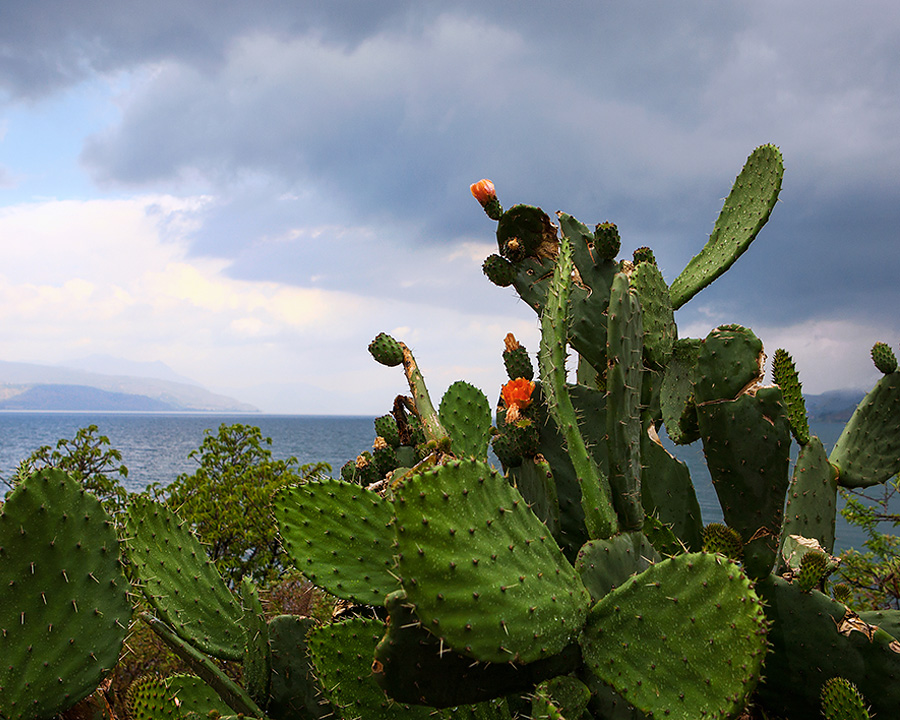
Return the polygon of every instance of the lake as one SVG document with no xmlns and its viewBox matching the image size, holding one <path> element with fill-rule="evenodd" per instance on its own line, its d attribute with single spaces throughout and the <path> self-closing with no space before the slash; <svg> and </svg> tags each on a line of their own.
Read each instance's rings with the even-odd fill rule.
<svg viewBox="0 0 900 720">
<path fill-rule="evenodd" d="M 138 491 L 153 481 L 167 485 L 180 474 L 192 472 L 198 465 L 188 457 L 190 452 L 199 447 L 207 430 L 216 431 L 221 424 L 241 423 L 258 426 L 265 437 L 272 437 L 271 449 L 275 458 L 294 456 L 302 463 L 327 462 L 336 476 L 343 464 L 371 446 L 375 434 L 372 417 L 303 416 L 242 414 L 235 415 L 130 413 L 1 412 L 0 417 L 0 477 L 8 478 L 18 463 L 40 445 L 55 445 L 60 438 L 72 438 L 78 429 L 93 423 L 99 427 L 100 433 L 109 437 L 111 446 L 119 450 L 130 473 L 124 485 L 131 491 Z M 669 449 L 690 468 L 705 522 L 722 521 L 721 511 L 705 464 L 701 443 Z M 848 525 L 838 516 L 837 548 L 860 547 L 865 538 L 859 530 Z M 813 427 L 829 451 L 843 428 L 843 423 L 817 423 Z"/>
</svg>

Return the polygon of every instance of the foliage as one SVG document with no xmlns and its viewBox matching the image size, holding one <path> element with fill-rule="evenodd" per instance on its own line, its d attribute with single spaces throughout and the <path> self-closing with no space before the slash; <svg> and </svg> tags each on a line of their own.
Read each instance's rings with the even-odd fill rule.
<svg viewBox="0 0 900 720">
<path fill-rule="evenodd" d="M 210 556 L 231 586 L 235 588 L 245 574 L 260 582 L 273 578 L 285 570 L 286 564 L 280 545 L 270 503 L 271 495 L 280 488 L 326 475 L 331 468 L 325 463 L 299 465 L 295 457 L 276 459 L 272 457 L 271 438 L 264 437 L 258 427 L 238 423 L 230 425 L 222 424 L 215 435 L 208 430 L 200 447 L 189 454 L 199 465 L 192 474 L 182 474 L 165 489 L 151 488 L 153 494 L 164 497 L 166 504 L 188 523 L 200 539 L 207 544 Z"/>
<path fill-rule="evenodd" d="M 900 536 L 881 531 L 887 524 L 891 529 L 900 526 L 900 514 L 890 511 L 891 501 L 896 499 L 900 490 L 900 475 L 885 484 L 877 494 L 867 494 L 862 491 L 841 489 L 846 505 L 840 512 L 848 522 L 863 529 L 867 537 L 862 553 L 857 549 L 846 550 L 841 556 L 840 580 L 850 588 L 852 593 L 849 605 L 857 610 L 880 609 L 900 610 Z"/>
<path fill-rule="evenodd" d="M 128 493 L 121 482 L 128 477 L 128 469 L 122 462 L 121 451 L 111 447 L 109 437 L 99 434 L 98 425 L 92 424 L 78 430 L 72 439 L 60 439 L 54 447 L 43 445 L 20 462 L 8 484 L 14 487 L 31 474 L 45 468 L 56 468 L 64 471 L 99 499 L 113 518 L 118 519 L 125 508 Z"/>
</svg>

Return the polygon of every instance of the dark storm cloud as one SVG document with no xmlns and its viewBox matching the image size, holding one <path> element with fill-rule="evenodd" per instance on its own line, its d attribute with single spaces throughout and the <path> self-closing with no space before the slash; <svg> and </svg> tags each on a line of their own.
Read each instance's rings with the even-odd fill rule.
<svg viewBox="0 0 900 720">
<path fill-rule="evenodd" d="M 626 250 L 650 243 L 670 281 L 702 244 L 744 158 L 759 143 L 774 142 L 783 149 L 787 169 L 782 200 L 756 245 L 732 272 L 693 301 L 730 307 L 749 320 L 782 321 L 823 312 L 887 314 L 898 302 L 900 201 L 900 99 L 900 17 L 894 3 L 625 3 L 400 2 L 224 3 L 201 1 L 130 4 L 86 3 L 6 3 L 0 15 L 0 81 L 10 93 L 31 97 L 99 71 L 134 70 L 132 89 L 121 98 L 122 119 L 87 141 L 82 158 L 98 182 L 113 187 L 167 187 L 178 181 L 208 189 L 220 201 L 196 239 L 195 251 L 235 258 L 234 275 L 309 284 L 314 276 L 334 287 L 359 288 L 367 268 L 393 288 L 389 261 L 364 254 L 358 271 L 347 270 L 347 227 L 374 228 L 372 242 L 400 249 L 467 238 L 490 241 L 490 229 L 465 189 L 484 174 L 493 177 L 504 203 L 526 202 L 569 211 L 590 224 L 609 219 L 620 223 Z M 291 235 L 299 227 L 324 227 L 319 235 Z"/>
</svg>

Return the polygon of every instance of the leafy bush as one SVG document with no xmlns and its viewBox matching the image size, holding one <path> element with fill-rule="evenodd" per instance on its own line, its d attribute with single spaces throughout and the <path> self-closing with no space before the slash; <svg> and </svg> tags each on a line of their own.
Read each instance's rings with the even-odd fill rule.
<svg viewBox="0 0 900 720">
<path fill-rule="evenodd" d="M 125 509 L 128 493 L 121 482 L 128 476 L 128 469 L 122 462 L 121 452 L 111 447 L 108 436 L 98 434 L 99 426 L 92 424 L 78 430 L 72 440 L 60 439 L 54 448 L 48 445 L 40 447 L 19 463 L 12 478 L 7 484 L 13 487 L 23 479 L 42 469 L 55 468 L 63 470 L 101 501 L 108 512 L 117 519 Z"/>
<path fill-rule="evenodd" d="M 166 503 L 189 524 L 200 539 L 207 544 L 210 556 L 230 585 L 234 588 L 246 574 L 261 583 L 274 578 L 290 566 L 282 551 L 270 502 L 272 494 L 280 488 L 324 476 L 331 470 L 326 463 L 299 465 L 296 458 L 274 459 L 270 448 L 272 439 L 264 436 L 259 428 L 238 423 L 230 425 L 222 424 L 216 434 L 208 430 L 200 447 L 189 455 L 200 465 L 194 473 L 181 475 L 166 488 L 152 487 L 151 492 L 163 497 Z"/>
<path fill-rule="evenodd" d="M 851 591 L 850 606 L 857 610 L 880 609 L 900 609 L 900 539 L 895 535 L 880 531 L 887 525 L 892 528 L 900 527 L 900 514 L 890 511 L 890 504 L 900 491 L 900 475 L 883 486 L 878 495 L 868 495 L 858 490 L 852 491 L 841 489 L 846 505 L 840 512 L 848 522 L 863 529 L 867 537 L 863 545 L 864 550 L 852 549 L 845 551 L 841 556 L 841 565 L 836 579 L 848 586 Z"/>
</svg>

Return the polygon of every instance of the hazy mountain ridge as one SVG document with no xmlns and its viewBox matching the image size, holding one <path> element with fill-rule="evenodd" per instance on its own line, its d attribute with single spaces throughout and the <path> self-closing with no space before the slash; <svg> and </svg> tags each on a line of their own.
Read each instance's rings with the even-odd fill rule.
<svg viewBox="0 0 900 720">
<path fill-rule="evenodd" d="M 41 410 L 143 410 L 213 412 L 259 412 L 258 408 L 230 397 L 211 392 L 197 385 L 150 377 L 138 377 L 123 375 L 109 375 L 73 368 L 0 361 L 0 409 Z M 99 392 L 87 392 L 91 389 Z"/>
</svg>

